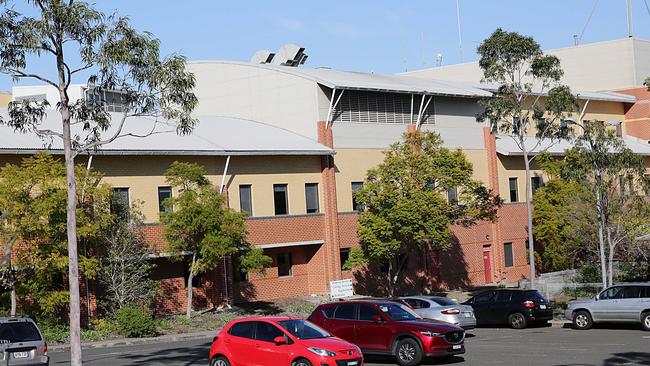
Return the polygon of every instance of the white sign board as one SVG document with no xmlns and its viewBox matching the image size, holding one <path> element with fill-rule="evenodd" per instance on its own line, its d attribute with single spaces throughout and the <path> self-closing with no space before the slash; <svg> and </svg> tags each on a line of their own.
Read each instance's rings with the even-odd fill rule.
<svg viewBox="0 0 650 366">
<path fill-rule="evenodd" d="M 349 297 L 353 296 L 353 288 L 352 279 L 345 279 L 347 280 L 330 281 L 330 295 L 332 299 L 339 298 Z"/>
</svg>

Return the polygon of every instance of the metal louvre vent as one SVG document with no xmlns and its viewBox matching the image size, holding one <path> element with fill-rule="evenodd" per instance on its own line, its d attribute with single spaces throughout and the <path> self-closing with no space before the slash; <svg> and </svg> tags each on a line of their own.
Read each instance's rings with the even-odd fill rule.
<svg viewBox="0 0 650 366">
<path fill-rule="evenodd" d="M 378 123 L 403 124 L 416 123 L 419 110 L 422 102 L 422 98 L 426 98 L 422 105 L 426 105 L 429 96 L 415 95 L 413 97 L 409 94 L 377 92 L 369 91 L 345 90 L 333 114 L 332 121 L 358 123 Z M 431 124 L 435 122 L 435 103 L 433 100 L 423 112 L 421 124 Z M 411 117 L 411 110 L 413 114 Z"/>
</svg>

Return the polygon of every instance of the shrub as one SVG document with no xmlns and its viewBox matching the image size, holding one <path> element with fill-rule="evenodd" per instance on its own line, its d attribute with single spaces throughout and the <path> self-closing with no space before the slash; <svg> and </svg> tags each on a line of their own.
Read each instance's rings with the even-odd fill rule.
<svg viewBox="0 0 650 366">
<path fill-rule="evenodd" d="M 51 322 L 42 322 L 44 323 L 39 323 L 39 327 L 46 341 L 51 344 L 58 343 L 63 343 L 67 342 L 69 334 L 69 330 L 68 326 L 63 324 Z"/>
<path fill-rule="evenodd" d="M 134 338 L 155 336 L 157 333 L 156 323 L 153 319 L 150 312 L 146 309 L 140 306 L 134 305 L 129 305 L 117 310 L 115 314 L 116 329 L 119 334 L 126 337 L 134 337 Z"/>
</svg>

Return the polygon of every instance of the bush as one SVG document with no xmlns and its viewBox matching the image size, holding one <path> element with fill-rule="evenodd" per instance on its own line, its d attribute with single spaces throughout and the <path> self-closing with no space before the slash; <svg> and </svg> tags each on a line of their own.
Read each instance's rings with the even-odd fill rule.
<svg viewBox="0 0 650 366">
<path fill-rule="evenodd" d="M 63 343 L 67 342 L 69 335 L 69 330 L 68 326 L 63 324 L 51 322 L 44 322 L 38 324 L 40 329 L 43 334 L 45 341 L 51 344 L 59 343 Z"/>
<path fill-rule="evenodd" d="M 126 337 L 133 337 L 135 338 L 156 336 L 157 332 L 156 323 L 153 319 L 150 312 L 146 309 L 140 306 L 130 305 L 117 310 L 115 314 L 116 329 L 119 334 Z"/>
</svg>

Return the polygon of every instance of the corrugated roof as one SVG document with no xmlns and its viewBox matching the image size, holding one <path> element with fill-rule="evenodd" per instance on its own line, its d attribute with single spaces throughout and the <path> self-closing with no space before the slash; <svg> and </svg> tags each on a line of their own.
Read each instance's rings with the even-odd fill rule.
<svg viewBox="0 0 650 366">
<path fill-rule="evenodd" d="M 132 136 L 122 137 L 102 147 L 98 154 L 109 155 L 203 155 L 214 156 L 237 155 L 325 155 L 334 154 L 333 150 L 311 139 L 284 129 L 259 122 L 236 118 L 209 116 L 199 118 L 200 122 L 191 135 L 180 136 L 175 133 L 174 125 L 166 121 L 156 121 L 152 118 L 138 117 L 127 120 L 123 133 L 131 133 L 135 135 L 144 135 L 154 130 L 155 133 L 145 138 Z M 62 152 L 62 144 L 59 138 L 54 138 L 49 146 L 50 141 L 44 141 L 31 133 L 20 133 L 5 125 L 0 125 L 0 153 L 33 153 L 37 151 L 48 150 L 55 152 Z M 55 131 L 61 131 L 60 114 L 53 110 L 48 112 L 41 128 L 49 128 Z M 0 117 L 7 119 L 7 109 L 0 109 Z M 112 129 L 103 134 L 105 138 L 111 135 Z M 80 126 L 74 125 L 72 131 L 79 130 Z M 116 113 L 114 120 L 120 117 Z"/>
<path fill-rule="evenodd" d="M 343 89 L 366 90 L 421 94 L 443 95 L 467 97 L 489 97 L 491 93 L 466 83 L 461 83 L 450 81 L 429 80 L 402 76 L 360 72 L 343 71 L 327 68 L 315 68 L 280 66 L 265 64 L 256 64 L 244 62 L 222 61 L 192 61 L 193 64 L 221 64 L 236 65 L 244 67 L 259 68 L 292 75 L 310 80 L 330 88 Z"/>
<path fill-rule="evenodd" d="M 550 154 L 559 156 L 564 155 L 565 150 L 572 148 L 575 144 L 571 141 L 565 140 L 556 141 L 546 140 L 541 142 L 537 148 L 529 153 L 536 154 L 544 150 Z M 496 142 L 496 149 L 499 154 L 509 156 L 522 156 L 523 154 L 517 144 L 511 137 L 504 135 L 497 135 Z M 650 145 L 648 142 L 634 138 L 626 137 L 623 140 L 628 148 L 630 148 L 634 153 L 646 156 L 650 156 Z M 532 136 L 526 138 L 525 143 L 527 149 L 531 149 L 536 145 L 539 140 Z"/>
<path fill-rule="evenodd" d="M 571 90 L 572 94 L 573 94 L 580 100 L 587 100 L 604 101 L 628 103 L 636 103 L 636 97 L 632 95 L 613 92 L 598 92 L 575 90 Z M 487 91 L 495 91 L 499 87 L 495 84 L 487 83 L 483 83 L 481 84 L 475 84 L 476 86 L 483 89 Z M 533 95 L 546 95 L 546 92 L 542 93 L 539 88 L 538 91 L 533 90 Z"/>
</svg>

